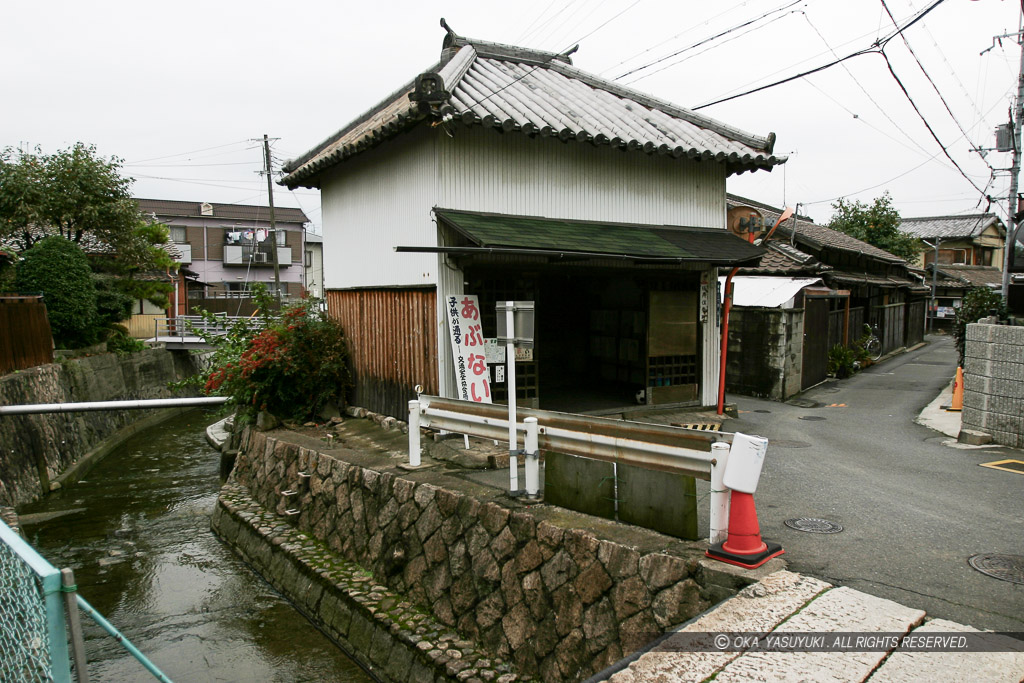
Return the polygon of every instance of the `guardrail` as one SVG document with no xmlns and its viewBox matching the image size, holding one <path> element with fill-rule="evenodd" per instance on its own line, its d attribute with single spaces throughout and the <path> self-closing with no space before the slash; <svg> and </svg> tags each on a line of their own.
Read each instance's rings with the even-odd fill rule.
<svg viewBox="0 0 1024 683">
<path fill-rule="evenodd" d="M 649 469 L 682 474 L 711 482 L 711 543 L 718 542 L 724 536 L 728 513 L 728 490 L 720 483 L 734 435 L 727 432 L 708 432 L 661 425 L 640 423 L 518 407 L 516 411 L 516 431 L 525 433 L 531 440 L 536 429 L 536 446 L 527 442 L 527 494 L 531 495 L 531 461 L 536 468 L 538 449 Z M 509 418 L 506 406 L 470 402 L 421 394 L 418 400 L 409 402 L 410 467 L 420 465 L 419 426 L 500 441 L 509 440 Z"/>
<path fill-rule="evenodd" d="M 201 316 L 179 316 L 154 319 L 154 337 L 158 340 L 171 338 L 182 339 L 209 334 L 215 335 L 224 333 L 237 321 L 243 320 L 248 322 L 251 328 L 259 331 L 264 325 L 261 319 L 254 317 L 218 315 L 212 321 Z"/>
<path fill-rule="evenodd" d="M 0 521 L 0 585 L 4 589 L 0 607 L 0 681 L 53 681 L 57 683 L 71 683 L 71 654 L 74 660 L 75 681 L 82 683 L 88 682 L 86 654 L 79 619 L 79 607 L 115 639 L 159 681 L 170 683 L 169 679 L 77 593 L 72 570 L 56 568 L 4 523 Z M 68 644 L 70 634 L 70 654 Z"/>
</svg>

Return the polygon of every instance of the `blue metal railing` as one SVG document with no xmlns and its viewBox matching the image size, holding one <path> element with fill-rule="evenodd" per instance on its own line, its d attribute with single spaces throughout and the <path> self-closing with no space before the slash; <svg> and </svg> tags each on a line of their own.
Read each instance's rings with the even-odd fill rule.
<svg viewBox="0 0 1024 683">
<path fill-rule="evenodd" d="M 0 681 L 11 681 L 72 683 L 66 622 L 69 616 L 65 611 L 65 595 L 76 592 L 76 587 L 62 580 L 62 572 L 54 567 L 5 523 L 0 522 L 0 596 L 0 654 Z M 169 679 L 122 634 L 80 596 L 75 594 L 78 607 L 114 638 L 158 680 L 164 683 L 171 683 Z M 77 662 L 85 662 L 83 644 L 76 637 L 73 643 Z M 75 670 L 78 681 L 87 681 L 86 671 Z M 64 570 L 64 576 L 71 577 L 70 570 Z"/>
</svg>

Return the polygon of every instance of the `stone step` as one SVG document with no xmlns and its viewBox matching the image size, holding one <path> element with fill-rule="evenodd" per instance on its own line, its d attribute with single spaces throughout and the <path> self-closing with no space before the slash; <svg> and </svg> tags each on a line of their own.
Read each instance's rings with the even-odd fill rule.
<svg viewBox="0 0 1024 683">
<path fill-rule="evenodd" d="M 774 633 L 820 633 L 875 632 L 905 634 L 922 622 L 925 615 L 923 611 L 909 608 L 892 601 L 873 596 L 845 587 L 840 587 L 823 593 L 778 628 Z M 743 656 L 735 659 L 719 672 L 715 679 L 716 683 L 727 683 L 756 680 L 791 681 L 861 681 L 866 679 L 889 653 L 840 651 L 824 652 L 779 652 L 747 651 Z"/>
<path fill-rule="evenodd" d="M 643 681 L 702 681 L 719 671 L 743 653 L 717 650 L 713 643 L 714 634 L 722 632 L 763 633 L 774 629 L 821 593 L 831 588 L 830 584 L 814 578 L 787 571 L 778 571 L 767 576 L 669 636 L 650 651 L 642 655 L 626 668 L 610 677 L 611 683 L 631 683 Z M 707 643 L 695 643 L 687 634 L 706 634 Z M 707 650 L 697 652 L 693 649 Z"/>
<path fill-rule="evenodd" d="M 932 681 L 979 681 L 1015 683 L 1024 679 L 1024 641 L 993 635 L 994 639 L 1005 645 L 1009 652 L 894 652 L 868 680 L 872 683 L 912 683 L 923 680 Z M 946 620 L 935 619 L 912 631 L 911 634 L 940 633 L 978 633 L 977 629 Z"/>
</svg>

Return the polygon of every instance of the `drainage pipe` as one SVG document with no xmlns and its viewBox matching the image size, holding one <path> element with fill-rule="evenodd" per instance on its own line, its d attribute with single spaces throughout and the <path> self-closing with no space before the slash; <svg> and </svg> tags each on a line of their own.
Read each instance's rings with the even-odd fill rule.
<svg viewBox="0 0 1024 683">
<path fill-rule="evenodd" d="M 210 397 L 172 398 L 165 399 L 123 400 L 88 402 L 14 405 L 8 406 L 0 406 L 0 416 L 9 415 L 44 414 L 52 413 L 85 412 L 108 410 L 120 410 L 209 406 L 225 404 L 229 397 L 212 396 Z"/>
</svg>

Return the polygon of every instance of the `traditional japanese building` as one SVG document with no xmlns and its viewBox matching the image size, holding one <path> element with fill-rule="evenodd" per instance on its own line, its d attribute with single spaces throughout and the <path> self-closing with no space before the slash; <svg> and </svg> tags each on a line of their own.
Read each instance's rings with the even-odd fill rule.
<svg viewBox="0 0 1024 683">
<path fill-rule="evenodd" d="M 445 307 L 470 295 L 478 297 L 482 336 L 497 336 L 496 303 L 507 300 L 533 301 L 536 313 L 535 345 L 516 364 L 519 402 L 550 409 L 593 410 L 643 402 L 712 405 L 717 401 L 719 354 L 718 269 L 757 263 L 764 251 L 729 231 L 726 224 L 726 179 L 733 174 L 770 169 L 786 160 L 773 154 L 774 135 L 759 136 L 579 70 L 568 56 L 469 39 L 448 30 L 439 60 L 340 131 L 285 167 L 284 186 L 322 189 L 325 292 L 330 314 L 342 322 L 350 340 L 357 385 L 354 402 L 378 411 L 401 415 L 417 384 L 427 393 L 458 394 Z M 491 367 L 491 384 L 497 401 L 505 398 L 497 367 Z"/>
</svg>

